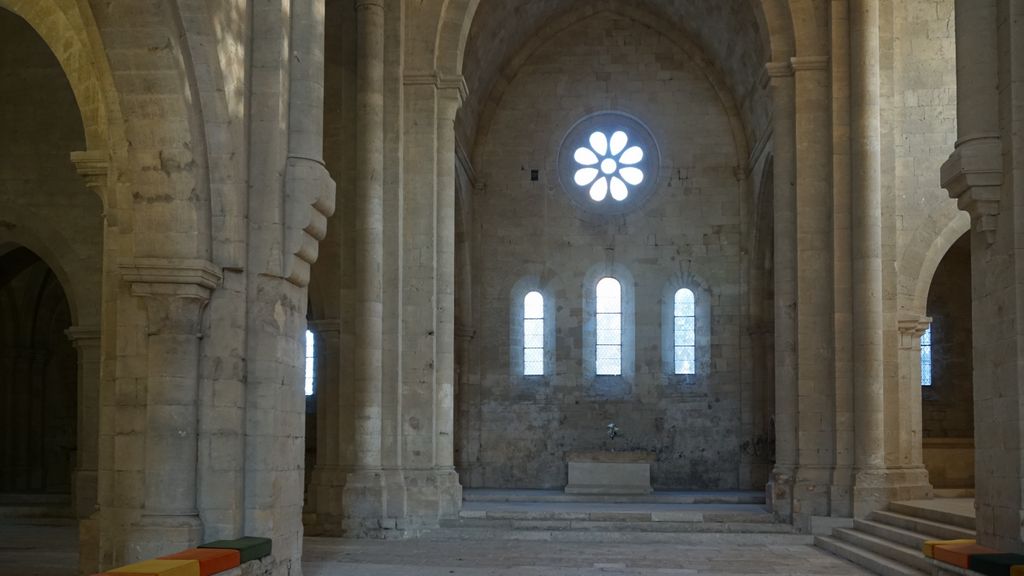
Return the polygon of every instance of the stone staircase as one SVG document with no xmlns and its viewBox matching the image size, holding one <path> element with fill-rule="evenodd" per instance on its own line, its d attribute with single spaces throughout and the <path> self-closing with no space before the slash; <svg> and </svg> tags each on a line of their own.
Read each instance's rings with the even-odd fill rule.
<svg viewBox="0 0 1024 576">
<path fill-rule="evenodd" d="M 519 494 L 508 491 L 496 491 L 492 494 L 483 491 L 467 492 L 459 517 L 442 521 L 440 529 L 428 532 L 423 538 L 439 540 L 522 540 L 572 542 L 605 542 L 632 543 L 789 545 L 812 544 L 812 536 L 796 533 L 790 525 L 777 523 L 764 506 L 763 494 L 665 493 L 639 497 L 583 497 L 554 493 Z"/>
<path fill-rule="evenodd" d="M 973 517 L 918 505 L 906 502 L 894 502 L 885 510 L 872 513 L 865 519 L 855 520 L 853 528 L 834 529 L 831 537 L 819 536 L 814 539 L 817 546 L 873 572 L 886 576 L 915 576 L 934 573 L 934 566 L 921 552 L 921 545 L 925 540 L 972 539 L 975 535 Z"/>
</svg>

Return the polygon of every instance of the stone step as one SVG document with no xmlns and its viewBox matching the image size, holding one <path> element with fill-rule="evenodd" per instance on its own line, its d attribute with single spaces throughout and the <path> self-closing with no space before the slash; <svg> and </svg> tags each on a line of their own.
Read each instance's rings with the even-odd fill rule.
<svg viewBox="0 0 1024 576">
<path fill-rule="evenodd" d="M 813 536 L 794 533 L 753 533 L 744 531 L 738 526 L 731 527 L 735 532 L 711 531 L 704 532 L 694 531 L 657 531 L 653 532 L 613 530 L 610 526 L 608 530 L 556 529 L 510 529 L 475 527 L 445 527 L 425 533 L 422 538 L 429 540 L 542 541 L 574 543 L 623 543 L 691 545 L 695 546 L 712 545 L 800 546 L 812 545 Z"/>
<path fill-rule="evenodd" d="M 818 536 L 813 540 L 817 546 L 851 562 L 882 576 L 920 576 L 929 573 L 916 570 L 886 557 L 833 537 Z"/>
<path fill-rule="evenodd" d="M 763 534 L 789 534 L 794 533 L 793 527 L 787 524 L 759 522 L 752 523 L 740 522 L 673 522 L 669 521 L 651 522 L 578 519 L 566 519 L 461 518 L 440 521 L 442 528 L 516 531 L 525 530 L 600 532 L 728 533 Z"/>
<path fill-rule="evenodd" d="M 876 511 L 869 516 L 869 520 L 919 533 L 933 539 L 943 539 L 947 540 L 958 539 L 975 539 L 975 530 L 948 524 L 940 521 L 936 521 L 892 511 Z"/>
<path fill-rule="evenodd" d="M 647 495 L 589 495 L 567 494 L 560 490 L 511 490 L 489 489 L 464 489 L 463 496 L 465 502 L 501 502 L 505 503 L 522 502 L 555 503 L 644 504 L 766 504 L 764 491 L 692 492 L 657 492 Z"/>
<path fill-rule="evenodd" d="M 577 511 L 555 510 L 511 510 L 499 509 L 462 509 L 458 518 L 471 520 L 564 521 L 585 521 L 631 523 L 733 523 L 756 524 L 776 524 L 773 516 L 764 512 L 717 510 L 670 510 L 648 511 Z"/>
<path fill-rule="evenodd" d="M 930 563 L 918 549 L 902 545 L 894 542 L 868 533 L 853 529 L 838 529 L 833 532 L 833 536 L 847 544 L 860 548 L 918 570 L 929 571 L 931 567 Z"/>
<path fill-rule="evenodd" d="M 909 502 L 891 502 L 889 505 L 889 511 L 909 516 L 925 519 L 938 523 L 950 525 L 973 531 L 975 528 L 975 521 L 974 517 L 943 510 L 917 506 Z"/>
<path fill-rule="evenodd" d="M 856 530 L 867 533 L 885 540 L 893 542 L 916 550 L 920 550 L 923 541 L 935 539 L 933 537 L 914 531 L 870 520 L 854 519 L 854 526 Z"/>
</svg>

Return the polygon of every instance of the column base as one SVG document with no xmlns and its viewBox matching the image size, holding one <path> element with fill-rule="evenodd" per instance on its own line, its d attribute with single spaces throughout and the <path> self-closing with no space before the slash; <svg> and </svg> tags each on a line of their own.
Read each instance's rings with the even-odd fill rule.
<svg viewBox="0 0 1024 576">
<path fill-rule="evenodd" d="M 932 498 L 935 493 L 928 481 L 927 471 L 923 468 L 864 470 L 856 472 L 853 496 L 854 517 L 862 518 L 874 511 L 884 509 L 891 501 Z"/>
<path fill-rule="evenodd" d="M 310 490 L 312 494 L 312 509 L 305 522 L 306 534 L 312 536 L 339 536 L 343 535 L 344 511 L 344 488 L 346 484 L 347 474 L 341 467 L 317 467 L 313 472 L 313 476 L 310 486 Z"/>
<path fill-rule="evenodd" d="M 126 559 L 129 563 L 150 559 L 200 545 L 203 532 L 202 523 L 198 515 L 152 515 L 144 514 L 138 522 L 133 525 L 125 538 L 125 548 Z"/>
<path fill-rule="evenodd" d="M 801 467 L 797 469 L 793 489 L 793 523 L 801 532 L 810 532 L 812 519 L 816 516 L 829 516 L 831 499 L 831 479 L 832 469 L 828 467 Z"/>
<path fill-rule="evenodd" d="M 344 490 L 344 533 L 346 537 L 363 538 L 382 538 L 386 539 L 411 537 L 438 526 L 441 519 L 455 517 L 461 508 L 462 490 L 457 474 L 453 468 L 420 470 L 396 469 L 353 472 L 349 474 Z"/>
<path fill-rule="evenodd" d="M 385 514 L 387 502 L 382 470 L 378 469 L 359 470 L 348 473 L 342 492 L 342 505 L 343 515 L 342 528 L 346 536 L 358 538 L 367 537 L 380 537 L 380 533 L 386 527 Z"/>
<path fill-rule="evenodd" d="M 772 472 L 766 488 L 766 503 L 780 522 L 792 522 L 793 508 L 793 471 L 776 468 Z"/>
</svg>

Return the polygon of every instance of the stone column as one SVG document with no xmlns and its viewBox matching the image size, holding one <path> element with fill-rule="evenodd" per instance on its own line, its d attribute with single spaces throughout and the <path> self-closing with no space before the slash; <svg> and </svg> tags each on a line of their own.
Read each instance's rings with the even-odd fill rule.
<svg viewBox="0 0 1024 576">
<path fill-rule="evenodd" d="M 356 0 L 356 183 L 356 294 L 354 378 L 350 399 L 354 452 L 344 492 L 346 527 L 350 532 L 357 533 L 378 528 L 386 506 L 381 464 L 382 376 L 382 342 L 383 226 L 383 196 L 384 24 L 385 12 L 382 0 Z"/>
<path fill-rule="evenodd" d="M 1019 182 L 1004 181 L 1004 167 L 1019 171 L 1021 149 L 1019 144 L 1021 96 L 1010 88 L 1020 82 L 1014 64 L 1024 52 L 1020 31 L 1019 7 L 994 0 L 956 0 L 956 30 L 958 138 L 956 148 L 941 170 L 942 185 L 971 216 L 972 314 L 975 435 L 975 495 L 977 538 L 980 544 L 1008 552 L 1024 552 L 1020 525 L 1024 512 L 1024 457 L 1021 450 L 1022 399 L 1021 312 L 1024 307 L 1020 293 L 1021 224 Z"/>
<path fill-rule="evenodd" d="M 315 378 L 317 442 L 316 459 L 311 486 L 313 511 L 316 518 L 313 524 L 318 533 L 331 534 L 340 534 L 342 518 L 342 489 L 345 482 L 345 473 L 340 465 L 340 453 L 339 443 L 347 440 L 340 437 L 339 424 L 346 415 L 341 414 L 339 408 L 340 326 L 338 320 L 317 320 L 309 323 L 309 328 L 314 334 L 316 341 Z"/>
<path fill-rule="evenodd" d="M 778 518 L 788 521 L 792 519 L 792 491 L 797 459 L 796 271 L 797 242 L 796 227 L 795 162 L 796 147 L 794 109 L 795 103 L 793 69 L 789 62 L 767 64 L 767 72 L 770 78 L 773 103 L 774 163 L 774 267 L 775 421 L 775 464 L 768 491 L 772 507 Z"/>
<path fill-rule="evenodd" d="M 920 339 L 931 323 L 931 318 L 914 314 L 902 314 L 899 320 L 899 391 L 900 419 L 899 442 L 900 446 L 899 461 L 901 469 L 914 471 L 927 477 L 927 472 L 924 468 L 923 457 L 923 438 L 921 372 L 921 354 Z M 930 493 L 922 495 L 929 498 Z"/>
<path fill-rule="evenodd" d="M 438 517 L 454 516 L 461 507 L 462 492 L 454 466 L 455 320 L 456 204 L 456 153 L 455 118 L 463 100 L 465 86 L 461 78 L 451 80 L 439 78 L 437 114 L 437 179 L 436 232 L 437 242 L 435 288 L 436 296 L 435 404 L 436 448 L 434 463 L 438 481 Z"/>
<path fill-rule="evenodd" d="M 208 262 L 139 259 L 123 270 L 123 277 L 131 286 L 132 295 L 141 299 L 145 306 L 147 322 L 147 338 L 144 480 L 144 508 L 137 526 L 127 538 L 130 558 L 153 557 L 168 550 L 182 549 L 197 545 L 202 535 L 202 527 L 197 508 L 197 445 L 199 354 L 203 311 L 220 279 L 220 272 Z"/>
<path fill-rule="evenodd" d="M 885 447 L 884 413 L 882 274 L 881 247 L 881 162 L 879 20 L 878 0 L 850 0 L 851 53 L 850 58 L 851 88 L 851 156 L 852 178 L 851 210 L 852 292 L 855 455 L 854 514 L 861 517 L 885 504 Z"/>
<path fill-rule="evenodd" d="M 72 492 L 73 507 L 77 518 L 87 518 L 93 514 L 97 507 L 97 485 L 99 424 L 100 358 L 100 330 L 95 327 L 76 327 L 68 328 L 66 333 L 76 350 L 78 358 L 77 375 L 77 451 Z"/>
<path fill-rule="evenodd" d="M 827 56 L 808 56 L 791 59 L 795 77 L 796 223 L 796 315 L 797 337 L 796 353 L 797 381 L 797 466 L 794 485 L 794 519 L 798 526 L 807 528 L 812 516 L 828 516 L 835 433 L 833 337 L 833 246 L 831 180 L 831 129 L 829 60 Z"/>
</svg>

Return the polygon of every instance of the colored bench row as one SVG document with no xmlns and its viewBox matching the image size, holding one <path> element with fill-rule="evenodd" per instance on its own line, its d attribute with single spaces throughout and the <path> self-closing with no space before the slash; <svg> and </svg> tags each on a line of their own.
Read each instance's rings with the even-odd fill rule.
<svg viewBox="0 0 1024 576">
<path fill-rule="evenodd" d="M 234 540 L 223 540 L 204 544 L 199 547 L 151 560 L 136 563 L 98 574 L 94 576 L 208 576 L 230 570 L 248 562 L 257 561 L 271 554 L 271 540 L 266 538 L 245 537 Z"/>
<path fill-rule="evenodd" d="M 1024 576 L 1024 555 L 1016 554 L 1000 553 L 993 549 L 978 545 L 975 540 L 948 540 L 944 541 L 925 541 L 922 546 L 922 552 L 925 556 L 948 565 L 990 576 Z"/>
</svg>

